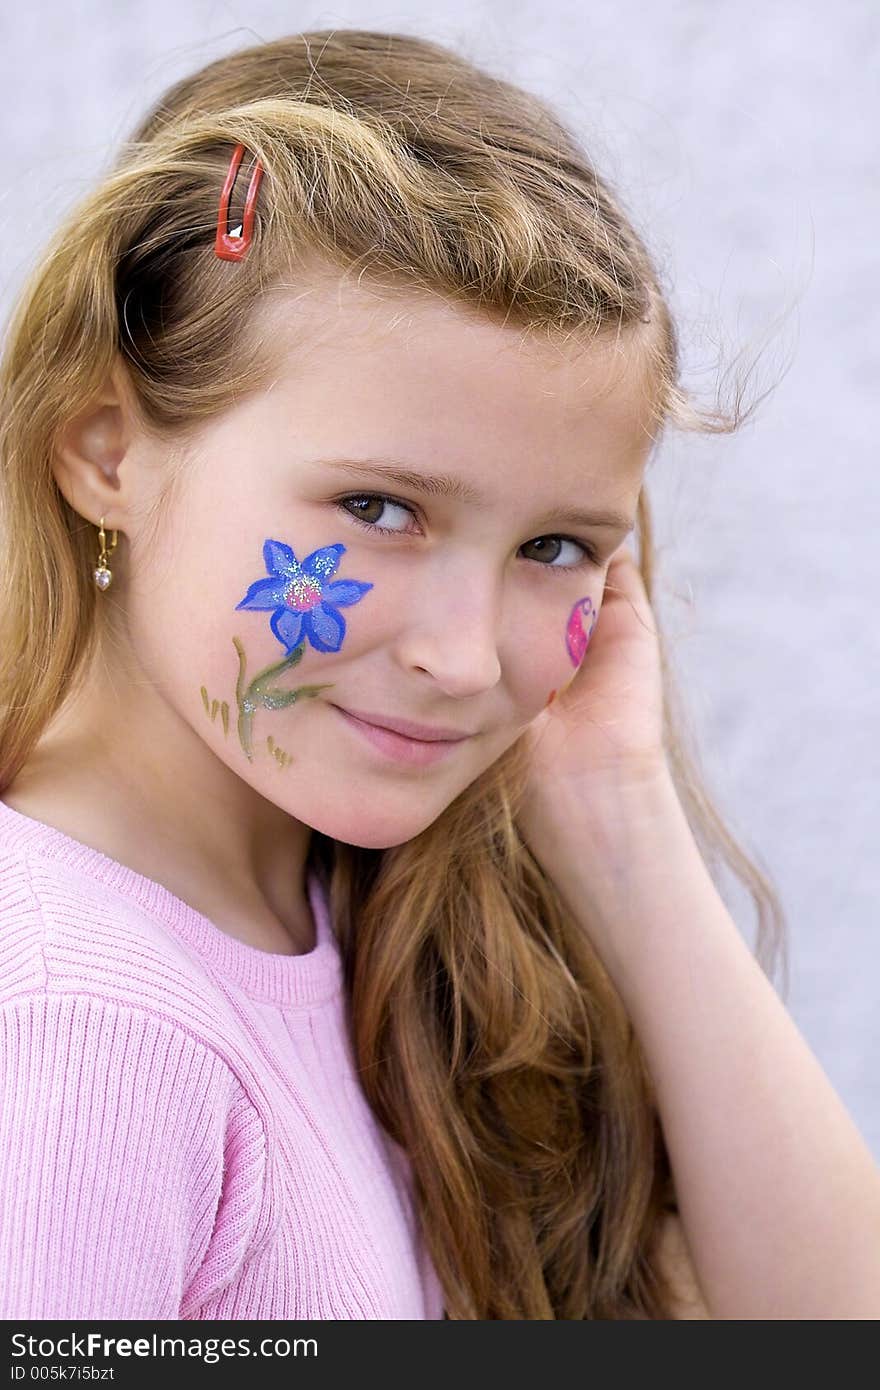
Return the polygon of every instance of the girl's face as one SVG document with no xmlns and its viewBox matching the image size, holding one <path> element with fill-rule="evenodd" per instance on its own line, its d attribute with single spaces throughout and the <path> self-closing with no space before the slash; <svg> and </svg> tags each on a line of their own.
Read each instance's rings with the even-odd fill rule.
<svg viewBox="0 0 880 1390">
<path fill-rule="evenodd" d="M 613 338 L 588 348 L 523 345 L 519 330 L 493 325 L 429 297 L 385 297 L 345 281 L 317 282 L 315 289 L 264 306 L 259 327 L 278 343 L 279 368 L 267 391 L 235 406 L 198 435 L 173 504 L 156 536 L 132 528 L 130 547 L 128 617 L 137 650 L 177 713 L 234 773 L 277 807 L 337 840 L 380 849 L 418 834 L 509 747 L 571 679 L 586 653 L 610 557 L 630 531 L 651 439 L 649 403 L 636 354 Z M 419 741 L 374 726 L 425 725 Z M 162 470 L 145 469 L 143 478 L 158 482 Z"/>
</svg>

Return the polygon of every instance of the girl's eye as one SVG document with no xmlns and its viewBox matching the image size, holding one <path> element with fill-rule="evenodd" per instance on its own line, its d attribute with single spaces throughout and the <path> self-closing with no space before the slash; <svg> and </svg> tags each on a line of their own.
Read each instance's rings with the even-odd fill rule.
<svg viewBox="0 0 880 1390">
<path fill-rule="evenodd" d="M 406 535 L 406 531 L 400 531 L 398 527 L 389 527 L 389 525 L 377 525 L 375 518 L 375 510 L 378 506 L 378 514 L 384 516 L 386 507 L 395 507 L 400 512 L 406 512 L 408 516 L 416 516 L 411 507 L 407 507 L 404 502 L 396 502 L 391 498 L 386 498 L 378 493 L 360 492 L 350 498 L 339 498 L 338 506 L 344 507 L 357 506 L 357 512 L 349 512 L 349 516 L 366 531 L 381 531 L 383 535 Z M 370 517 L 372 511 L 374 516 Z"/>
<path fill-rule="evenodd" d="M 595 548 L 584 542 L 561 536 L 545 536 L 531 540 L 521 547 L 522 551 L 533 550 L 534 554 L 527 556 L 548 569 L 558 572 L 577 569 L 587 564 L 595 566 L 600 563 Z M 339 500 L 337 505 L 346 509 L 353 520 L 364 529 L 383 534 L 411 534 L 405 528 L 398 525 L 378 525 L 379 519 L 389 520 L 388 509 L 417 520 L 415 512 L 407 505 L 381 494 L 356 494 Z M 567 563 L 556 563 L 566 546 L 581 554 Z"/>
</svg>

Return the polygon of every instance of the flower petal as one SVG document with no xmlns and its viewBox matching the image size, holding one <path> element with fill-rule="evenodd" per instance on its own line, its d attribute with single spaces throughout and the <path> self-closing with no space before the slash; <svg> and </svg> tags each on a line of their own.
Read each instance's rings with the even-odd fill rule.
<svg viewBox="0 0 880 1390">
<path fill-rule="evenodd" d="M 317 549 L 302 561 L 302 571 L 309 576 L 318 578 L 322 583 L 336 571 L 345 548 L 343 544 L 339 543 Z"/>
<path fill-rule="evenodd" d="M 335 652 L 340 649 L 346 630 L 345 620 L 336 610 L 321 603 L 304 615 L 306 633 L 314 648 L 323 652 Z"/>
<path fill-rule="evenodd" d="M 274 575 L 267 578 L 260 579 L 251 584 L 243 600 L 236 605 L 236 609 L 245 609 L 268 610 L 280 607 L 285 604 L 284 591 L 289 580 Z"/>
<path fill-rule="evenodd" d="M 302 640 L 302 631 L 304 614 L 285 607 L 277 610 L 273 615 L 270 621 L 270 625 L 275 635 L 289 652 Z"/>
<path fill-rule="evenodd" d="M 297 562 L 295 554 L 291 547 L 284 543 L 268 538 L 264 543 L 263 550 L 263 556 L 267 571 L 270 575 L 288 573 L 295 569 Z"/>
<path fill-rule="evenodd" d="M 323 588 L 323 600 L 336 605 L 348 605 L 358 602 L 362 595 L 374 586 L 370 583 L 351 580 L 341 580 L 332 582 Z"/>
</svg>

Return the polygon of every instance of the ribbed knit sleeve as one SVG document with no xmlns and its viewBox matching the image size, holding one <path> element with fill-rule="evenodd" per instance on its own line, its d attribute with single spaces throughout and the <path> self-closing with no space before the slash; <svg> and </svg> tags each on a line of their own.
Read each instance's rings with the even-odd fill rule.
<svg viewBox="0 0 880 1390">
<path fill-rule="evenodd" d="M 252 1235 L 262 1173 L 260 1125 L 227 1063 L 178 1025 L 135 1007 L 89 997 L 40 993 L 5 1003 L 0 1017 L 0 1319 L 175 1319 L 192 1312 L 236 1273 Z M 223 1214 L 219 1244 L 211 1239 L 221 1205 Z"/>
<path fill-rule="evenodd" d="M 411 1162 L 382 1126 L 365 1096 L 351 1037 L 343 961 L 325 884 L 315 871 L 305 875 L 316 944 L 298 955 L 268 952 L 249 944 L 250 922 L 243 916 L 238 933 L 220 927 L 164 885 L 53 826 L 17 811 L 0 798 L 0 1319 L 440 1319 L 445 1299 L 417 1215 Z"/>
</svg>

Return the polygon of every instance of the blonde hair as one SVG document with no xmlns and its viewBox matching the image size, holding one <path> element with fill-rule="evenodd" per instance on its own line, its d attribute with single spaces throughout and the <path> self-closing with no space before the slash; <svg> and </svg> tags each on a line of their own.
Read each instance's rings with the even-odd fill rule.
<svg viewBox="0 0 880 1390">
<path fill-rule="evenodd" d="M 632 331 L 655 388 L 657 426 L 731 433 L 747 415 L 698 410 L 680 386 L 676 331 L 645 246 L 589 158 L 543 103 L 434 42 L 397 34 L 338 30 L 298 34 L 227 55 L 173 86 L 139 127 L 99 186 L 71 211 L 25 285 L 10 323 L 0 374 L 4 607 L 0 619 L 0 791 L 14 779 L 94 651 L 98 630 L 94 527 L 67 505 L 51 465 L 61 426 L 94 400 L 121 354 L 143 426 L 174 449 L 187 433 L 270 379 L 273 343 L 248 337 L 255 307 L 312 261 L 441 296 L 469 311 L 560 338 Z M 309 861 L 325 878 L 344 957 L 357 1068 L 374 1113 L 411 1159 L 423 1230 L 445 1292 L 447 1316 L 454 1319 L 654 1318 L 670 1316 L 670 1290 L 651 1253 L 664 1208 L 675 1204 L 671 1173 L 645 1057 L 603 964 L 516 830 L 525 764 L 517 744 L 416 838 L 391 850 L 362 849 L 313 833 Z M 764 969 L 784 944 L 784 917 L 774 890 L 713 809 L 686 738 L 661 630 L 666 700 L 665 746 L 682 803 L 709 868 L 729 867 L 748 889 L 758 914 L 757 954 Z M 254 243 L 242 264 L 229 265 L 212 254 L 219 197 L 233 147 L 240 142 L 263 167 Z M 651 516 L 644 486 L 638 503 L 639 564 L 650 599 L 654 570 Z"/>
</svg>

